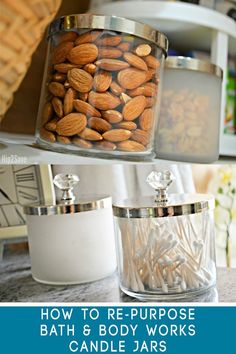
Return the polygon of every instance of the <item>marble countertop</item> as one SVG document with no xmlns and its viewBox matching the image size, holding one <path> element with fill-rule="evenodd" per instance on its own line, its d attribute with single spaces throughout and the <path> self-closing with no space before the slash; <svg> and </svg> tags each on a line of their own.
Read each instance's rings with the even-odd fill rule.
<svg viewBox="0 0 236 354">
<path fill-rule="evenodd" d="M 3 261 L 0 262 L 0 302 L 130 302 L 135 300 L 124 294 L 120 291 L 117 272 L 102 280 L 86 284 L 69 286 L 57 286 L 45 285 L 35 282 L 31 276 L 30 259 L 28 253 L 24 252 L 19 254 L 11 254 L 4 257 Z M 194 302 L 236 302 L 236 269 L 228 270 L 224 268 L 218 268 L 217 288 L 212 288 L 205 294 L 194 298 Z"/>
</svg>

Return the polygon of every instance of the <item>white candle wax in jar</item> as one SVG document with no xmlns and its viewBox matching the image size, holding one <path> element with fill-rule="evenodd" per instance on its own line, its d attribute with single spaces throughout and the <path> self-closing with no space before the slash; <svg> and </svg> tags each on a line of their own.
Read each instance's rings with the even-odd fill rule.
<svg viewBox="0 0 236 354">
<path fill-rule="evenodd" d="M 32 268 L 32 274 L 35 280 L 43 283 L 58 284 L 77 284 L 97 280 L 107 276 L 116 270 L 116 261 L 114 237 L 114 231 L 111 198 L 106 196 L 91 196 L 76 202 L 71 190 L 64 190 L 63 197 L 60 204 L 49 206 L 29 206 L 25 208 L 28 229 L 29 245 Z"/>
</svg>

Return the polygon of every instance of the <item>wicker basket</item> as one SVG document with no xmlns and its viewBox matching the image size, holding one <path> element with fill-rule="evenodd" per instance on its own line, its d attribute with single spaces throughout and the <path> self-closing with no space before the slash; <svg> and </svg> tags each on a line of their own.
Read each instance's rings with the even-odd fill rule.
<svg viewBox="0 0 236 354">
<path fill-rule="evenodd" d="M 1 0 L 0 9 L 0 35 L 1 39 L 0 46 L 0 122 L 12 102 L 14 93 L 18 88 L 22 81 L 27 71 L 31 61 L 31 57 L 38 45 L 47 26 L 51 21 L 55 15 L 61 3 L 61 0 Z"/>
</svg>

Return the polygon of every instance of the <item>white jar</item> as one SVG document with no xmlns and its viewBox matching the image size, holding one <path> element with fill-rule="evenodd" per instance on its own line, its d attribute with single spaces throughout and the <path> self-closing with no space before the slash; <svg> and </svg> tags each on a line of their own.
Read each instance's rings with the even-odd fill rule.
<svg viewBox="0 0 236 354">
<path fill-rule="evenodd" d="M 36 205 L 26 206 L 24 209 L 26 216 L 28 230 L 29 246 L 31 261 L 33 278 L 38 282 L 58 285 L 67 284 L 78 284 L 97 280 L 106 277 L 115 271 L 116 267 L 116 262 L 112 208 L 112 201 L 110 196 L 87 196 L 87 198 L 75 202 L 70 188 L 69 193 L 69 198 L 63 198 L 60 204 L 52 205 Z"/>
<path fill-rule="evenodd" d="M 185 57 L 168 57 L 165 63 L 165 68 L 163 78 L 161 105 L 158 124 L 156 140 L 156 153 L 158 158 L 190 162 L 206 163 L 210 163 L 218 160 L 219 152 L 219 135 L 221 106 L 222 78 L 223 72 L 219 67 L 209 62 Z"/>
</svg>

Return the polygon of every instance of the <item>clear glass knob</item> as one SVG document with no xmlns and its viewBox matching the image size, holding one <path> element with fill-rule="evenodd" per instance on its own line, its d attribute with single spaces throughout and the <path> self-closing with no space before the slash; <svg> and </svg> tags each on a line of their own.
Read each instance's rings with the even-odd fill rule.
<svg viewBox="0 0 236 354">
<path fill-rule="evenodd" d="M 170 185 L 173 181 L 175 179 L 171 172 L 167 170 L 168 171 L 160 172 L 152 171 L 148 176 L 146 180 L 146 181 L 157 193 L 155 201 L 161 203 L 165 203 L 168 201 L 168 197 L 167 190 Z"/>
<path fill-rule="evenodd" d="M 68 204 L 72 203 L 75 199 L 75 196 L 73 192 L 73 188 L 78 184 L 79 180 L 80 180 L 78 176 L 74 174 L 59 174 L 55 176 L 53 182 L 57 188 L 59 188 L 62 192 L 61 202 L 68 203 Z"/>
</svg>

